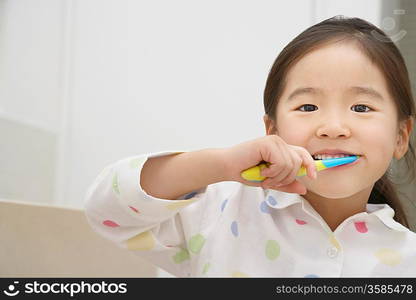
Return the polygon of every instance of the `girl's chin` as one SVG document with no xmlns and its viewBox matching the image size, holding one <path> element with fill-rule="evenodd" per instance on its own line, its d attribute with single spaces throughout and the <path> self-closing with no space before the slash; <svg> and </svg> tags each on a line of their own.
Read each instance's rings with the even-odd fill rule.
<svg viewBox="0 0 416 300">
<path fill-rule="evenodd" d="M 360 190 L 358 187 L 354 188 L 344 185 L 343 186 L 335 184 L 330 185 L 322 186 L 307 187 L 308 193 L 304 196 L 306 196 L 311 192 L 322 197 L 334 199 L 341 198 L 345 198 L 355 194 Z"/>
</svg>

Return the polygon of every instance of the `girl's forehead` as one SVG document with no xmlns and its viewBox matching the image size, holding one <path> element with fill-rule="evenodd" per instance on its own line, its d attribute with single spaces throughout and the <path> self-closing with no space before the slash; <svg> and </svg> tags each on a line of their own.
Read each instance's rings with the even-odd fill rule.
<svg viewBox="0 0 416 300">
<path fill-rule="evenodd" d="M 352 86 L 371 86 L 374 88 L 382 89 L 384 93 L 387 91 L 385 78 L 378 66 L 373 63 L 363 52 L 358 46 L 350 42 L 338 43 L 329 44 L 318 48 L 308 53 L 298 60 L 289 70 L 286 77 L 286 87 L 289 88 L 304 86 L 312 86 L 324 89 L 335 89 L 344 88 Z"/>
</svg>

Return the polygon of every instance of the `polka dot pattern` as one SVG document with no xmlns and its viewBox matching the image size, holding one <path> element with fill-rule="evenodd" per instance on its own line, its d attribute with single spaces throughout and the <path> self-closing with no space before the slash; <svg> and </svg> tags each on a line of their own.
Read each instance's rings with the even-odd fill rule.
<svg viewBox="0 0 416 300">
<path fill-rule="evenodd" d="M 391 275 L 401 275 L 409 269 L 416 269 L 409 259 L 409 246 L 403 242 L 408 239 L 409 233 L 397 235 L 389 210 L 369 216 L 376 208 L 350 218 L 333 233 L 321 221 L 317 212 L 301 196 L 282 194 L 278 191 L 263 191 L 259 189 L 248 189 L 237 193 L 231 190 L 215 191 L 216 184 L 208 189 L 206 204 L 201 202 L 189 211 L 177 211 L 197 201 L 199 191 L 193 191 L 176 200 L 169 201 L 157 199 L 146 194 L 137 188 L 137 173 L 144 162 L 143 158 L 135 158 L 119 166 L 112 165 L 102 171 L 102 178 L 107 184 L 105 190 L 91 192 L 89 197 L 97 197 L 97 201 L 89 205 L 92 211 L 91 218 L 99 230 L 117 243 L 122 243 L 129 250 L 151 252 L 141 254 L 165 263 L 170 263 L 166 270 L 177 270 L 180 275 L 190 275 L 248 277 L 253 274 L 263 274 L 267 276 L 292 276 L 308 278 L 318 278 L 325 275 L 361 274 L 366 276 L 390 274 L 390 270 L 396 270 Z M 95 182 L 94 187 L 99 190 L 104 186 Z M 377 218 L 390 218 L 381 223 Z M 161 224 L 152 223 L 151 220 L 160 220 Z M 147 231 L 135 235 L 142 228 Z M 97 220 L 97 215 L 106 217 Z M 358 260 L 352 255 L 360 255 Z M 139 198 L 136 192 L 143 193 Z M 131 183 L 128 177 L 131 173 Z M 352 262 L 346 267 L 346 262 Z M 355 260 L 356 266 L 351 265 Z"/>
<path fill-rule="evenodd" d="M 341 249 L 341 247 L 339 243 L 333 234 L 331 233 L 329 236 L 330 243 L 340 251 Z"/>
<path fill-rule="evenodd" d="M 174 263 L 179 264 L 185 261 L 190 259 L 190 255 L 187 249 L 181 249 L 180 251 L 175 254 L 172 258 L 174 262 Z"/>
<path fill-rule="evenodd" d="M 266 202 L 267 201 L 262 201 L 260 204 L 260 211 L 263 213 L 270 214 L 270 209 Z"/>
<path fill-rule="evenodd" d="M 239 278 L 249 277 L 247 274 L 239 271 L 236 271 L 231 274 L 233 278 L 234 277 Z"/>
<path fill-rule="evenodd" d="M 228 202 L 228 199 L 227 199 L 223 201 L 221 205 L 221 212 L 223 212 Z"/>
<path fill-rule="evenodd" d="M 271 205 L 273 206 L 277 205 L 277 203 L 276 199 L 272 196 L 268 196 L 267 198 L 267 202 Z"/>
<path fill-rule="evenodd" d="M 106 220 L 104 222 L 103 220 L 103 224 L 106 226 L 111 227 L 117 227 L 121 226 L 117 223 L 111 220 Z"/>
<path fill-rule="evenodd" d="M 129 206 L 130 209 L 136 213 L 139 213 L 139 210 L 136 208 L 132 206 Z"/>
<path fill-rule="evenodd" d="M 384 248 L 377 250 L 374 254 L 377 259 L 382 263 L 389 266 L 394 266 L 400 264 L 402 260 L 402 256 L 401 255 L 398 251 L 391 249 L 387 248 Z"/>
<path fill-rule="evenodd" d="M 115 194 L 118 196 L 120 195 L 118 180 L 118 178 L 117 174 L 114 174 L 112 180 L 112 188 Z"/>
<path fill-rule="evenodd" d="M 363 221 L 359 222 L 354 222 L 354 225 L 357 231 L 357 232 L 362 233 L 366 233 L 368 232 L 368 228 L 367 227 L 366 222 L 362 222 Z"/>
<path fill-rule="evenodd" d="M 307 223 L 307 222 L 303 220 L 297 219 L 295 220 L 297 224 L 302 225 L 308 224 Z"/>
<path fill-rule="evenodd" d="M 166 207 L 168 210 L 178 210 L 189 205 L 195 201 L 195 199 L 193 200 L 173 200 L 171 201 L 172 203 L 167 204 Z"/>
<path fill-rule="evenodd" d="M 206 263 L 203 267 L 202 274 L 204 275 L 208 273 L 206 272 L 208 272 L 211 265 L 210 263 Z"/>
<path fill-rule="evenodd" d="M 183 198 L 186 199 L 190 199 L 197 195 L 199 193 L 195 192 L 192 192 L 188 194 Z"/>
<path fill-rule="evenodd" d="M 268 240 L 266 244 L 265 250 L 266 256 L 269 260 L 274 260 L 278 258 L 280 254 L 280 246 L 278 242 L 274 240 Z"/>
<path fill-rule="evenodd" d="M 141 233 L 127 240 L 127 248 L 130 250 L 150 250 L 154 248 L 155 246 L 155 241 L 153 236 L 151 232 L 150 231 L 146 231 L 146 232 Z"/>
<path fill-rule="evenodd" d="M 202 234 L 198 234 L 193 236 L 192 236 L 188 244 L 189 251 L 195 254 L 199 254 L 206 240 L 204 236 Z"/>
<path fill-rule="evenodd" d="M 234 220 L 231 224 L 231 230 L 232 234 L 236 237 L 238 237 L 239 233 L 238 228 L 238 223 L 235 221 Z"/>
</svg>

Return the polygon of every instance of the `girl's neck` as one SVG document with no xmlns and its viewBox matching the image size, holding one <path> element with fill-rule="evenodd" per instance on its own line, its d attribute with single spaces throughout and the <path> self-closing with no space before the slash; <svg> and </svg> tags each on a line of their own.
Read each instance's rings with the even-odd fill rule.
<svg viewBox="0 0 416 300">
<path fill-rule="evenodd" d="M 366 207 L 371 191 L 373 187 L 371 186 L 349 197 L 333 199 L 334 198 L 326 198 L 312 192 L 308 191 L 306 195 L 303 196 L 323 219 L 327 224 L 332 231 L 334 232 L 339 225 L 347 218 L 361 212 L 366 212 Z"/>
</svg>

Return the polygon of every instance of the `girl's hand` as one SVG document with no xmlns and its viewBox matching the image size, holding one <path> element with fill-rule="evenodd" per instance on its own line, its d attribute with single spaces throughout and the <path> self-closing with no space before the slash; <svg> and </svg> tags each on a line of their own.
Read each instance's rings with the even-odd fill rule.
<svg viewBox="0 0 416 300">
<path fill-rule="evenodd" d="M 291 193 L 306 194 L 306 187 L 300 182 L 296 178 L 297 173 L 303 164 L 307 170 L 308 176 L 312 179 L 316 179 L 316 172 L 314 160 L 311 155 L 305 148 L 288 144 L 276 135 L 269 135 L 253 140 L 249 141 L 224 149 L 224 156 L 226 167 L 226 177 L 228 181 L 237 181 L 250 186 L 256 186 L 268 189 L 273 189 Z M 270 163 L 269 167 L 262 170 L 261 175 L 267 177 L 263 182 L 253 182 L 245 180 L 241 176 L 241 172 L 264 161 Z"/>
</svg>

